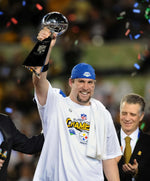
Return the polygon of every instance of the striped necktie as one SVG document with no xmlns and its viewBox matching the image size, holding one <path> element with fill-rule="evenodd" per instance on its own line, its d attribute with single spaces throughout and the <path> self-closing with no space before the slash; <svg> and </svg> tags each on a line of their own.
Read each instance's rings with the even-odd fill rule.
<svg viewBox="0 0 150 181">
<path fill-rule="evenodd" d="M 125 136 L 125 142 L 126 144 L 124 152 L 125 162 L 126 164 L 129 163 L 129 162 L 131 155 L 132 152 L 130 143 L 131 139 L 128 135 L 126 138 Z"/>
</svg>

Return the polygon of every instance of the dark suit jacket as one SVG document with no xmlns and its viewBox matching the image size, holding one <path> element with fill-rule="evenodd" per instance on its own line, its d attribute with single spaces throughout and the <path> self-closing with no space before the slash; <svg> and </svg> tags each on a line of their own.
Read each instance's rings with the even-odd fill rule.
<svg viewBox="0 0 150 181">
<path fill-rule="evenodd" d="M 6 181 L 7 179 L 7 169 L 10 158 L 11 151 L 13 148 L 13 150 L 28 154 L 32 154 L 40 152 L 42 148 L 44 142 L 44 138 L 43 134 L 37 135 L 39 136 L 34 136 L 30 138 L 27 137 L 18 130 L 17 129 L 12 121 L 9 116 L 2 114 L 0 114 L 0 131 L 2 132 L 4 139 L 5 142 L 7 142 L 8 149 L 7 152 L 7 157 L 0 171 L 0 181 Z"/>
<path fill-rule="evenodd" d="M 134 149 L 130 159 L 130 163 L 133 164 L 133 160 L 136 159 L 138 163 L 138 170 L 139 170 L 138 174 L 135 179 L 137 181 L 150 181 L 150 135 L 148 135 L 144 133 L 140 130 L 139 138 Z M 123 155 L 118 164 L 119 168 L 120 177 L 120 181 L 130 181 L 132 180 L 132 176 L 128 174 L 125 174 L 122 169 L 122 165 L 124 164 L 124 157 Z M 120 130 L 118 134 L 119 142 L 120 140 Z"/>
</svg>

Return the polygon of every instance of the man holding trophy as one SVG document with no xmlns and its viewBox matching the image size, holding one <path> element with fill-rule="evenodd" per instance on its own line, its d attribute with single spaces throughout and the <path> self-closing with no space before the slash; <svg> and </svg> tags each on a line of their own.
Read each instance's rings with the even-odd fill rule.
<svg viewBox="0 0 150 181">
<path fill-rule="evenodd" d="M 117 162 L 122 154 L 121 151 L 113 122 L 110 114 L 101 102 L 92 98 L 94 92 L 96 79 L 94 68 L 91 65 L 84 63 L 77 64 L 72 70 L 69 80 L 69 85 L 71 89 L 69 97 L 64 97 L 57 93 L 52 87 L 50 83 L 47 79 L 47 73 L 50 53 L 52 48 L 55 44 L 58 33 L 57 31 L 59 28 L 57 17 L 53 17 L 56 20 L 52 20 L 53 27 L 57 26 L 58 27 L 54 30 L 46 26 L 38 33 L 37 39 L 42 42 L 50 37 L 51 39 L 50 45 L 43 64 L 39 65 L 40 64 L 28 64 L 27 67 L 34 69 L 33 78 L 33 83 L 35 91 L 35 98 L 42 123 L 45 140 L 39 161 L 34 176 L 33 181 L 100 181 L 104 181 L 103 171 L 109 181 L 120 181 L 119 176 Z M 62 20 L 59 26 L 63 26 Z M 36 58 L 36 54 L 30 56 Z M 63 24 L 67 24 L 65 19 Z M 38 62 L 38 58 L 33 60 Z M 59 13 L 54 15 L 56 16 L 60 14 Z"/>
</svg>

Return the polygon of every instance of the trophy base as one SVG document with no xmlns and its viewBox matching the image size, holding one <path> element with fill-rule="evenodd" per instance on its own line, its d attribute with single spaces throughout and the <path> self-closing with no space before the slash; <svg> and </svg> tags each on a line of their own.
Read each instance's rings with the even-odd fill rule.
<svg viewBox="0 0 150 181">
<path fill-rule="evenodd" d="M 51 37 L 47 37 L 49 38 L 42 40 L 44 41 L 39 41 L 37 42 L 32 50 L 25 60 L 22 65 L 30 71 L 34 73 L 35 73 L 36 76 L 39 77 L 43 66 L 44 66 L 46 58 L 49 48 L 51 41 Z"/>
<path fill-rule="evenodd" d="M 43 66 L 45 62 L 46 57 L 48 52 L 51 41 L 51 37 L 47 37 L 49 38 L 42 40 L 44 41 L 39 41 L 37 42 L 32 50 L 25 60 L 22 65 L 25 66 L 33 66 L 31 67 L 39 66 Z"/>
</svg>

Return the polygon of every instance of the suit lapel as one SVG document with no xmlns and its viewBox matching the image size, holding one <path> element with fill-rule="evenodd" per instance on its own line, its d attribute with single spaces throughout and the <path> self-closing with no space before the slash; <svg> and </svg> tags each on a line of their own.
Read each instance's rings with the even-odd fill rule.
<svg viewBox="0 0 150 181">
<path fill-rule="evenodd" d="M 130 163 L 133 163 L 133 160 L 136 159 L 140 159 L 140 158 L 142 154 L 142 140 L 143 134 L 141 130 L 140 133 L 140 134 L 134 149 L 132 155 L 130 159 Z"/>
</svg>

